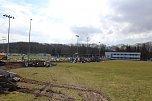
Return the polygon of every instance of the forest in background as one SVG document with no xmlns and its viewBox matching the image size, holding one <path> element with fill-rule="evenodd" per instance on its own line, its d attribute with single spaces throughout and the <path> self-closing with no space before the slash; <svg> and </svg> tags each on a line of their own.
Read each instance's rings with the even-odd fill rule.
<svg viewBox="0 0 152 101">
<path fill-rule="evenodd" d="M 152 58 L 152 42 L 147 42 L 145 43 L 141 43 L 133 45 L 127 45 L 121 44 L 119 45 L 107 46 L 103 44 L 78 44 L 78 53 L 81 55 L 85 55 L 83 56 L 90 55 L 97 55 L 104 56 L 105 52 L 114 52 L 112 51 L 121 52 L 140 52 L 141 54 L 141 60 L 147 60 L 151 58 Z M 51 44 L 43 43 L 31 42 L 30 45 L 30 53 L 33 54 L 39 54 L 39 53 L 55 55 L 62 56 L 71 56 L 77 52 L 77 44 Z M 10 43 L 10 53 L 27 54 L 28 54 L 29 50 L 29 43 L 27 42 L 17 42 L 13 43 Z M 6 43 L 2 44 L 1 42 L 0 47 L 0 51 L 6 52 L 7 46 L 7 44 Z"/>
</svg>

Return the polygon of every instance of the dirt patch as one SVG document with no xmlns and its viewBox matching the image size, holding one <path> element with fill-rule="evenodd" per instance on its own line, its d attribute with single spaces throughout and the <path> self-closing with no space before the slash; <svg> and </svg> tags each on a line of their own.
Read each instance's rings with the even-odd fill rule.
<svg viewBox="0 0 152 101">
<path fill-rule="evenodd" d="M 37 88 L 31 89 L 27 88 L 24 86 L 25 87 L 20 86 L 20 89 L 18 89 L 19 92 L 28 93 L 34 94 L 37 97 L 41 97 L 43 96 L 48 98 L 48 100 L 53 101 L 75 101 L 77 100 L 73 97 L 72 97 L 68 94 L 61 92 L 60 89 L 65 88 L 63 89 L 69 90 L 73 90 L 78 92 L 79 96 L 81 96 L 83 100 L 84 101 L 109 101 L 109 99 L 101 94 L 100 92 L 93 90 L 85 88 L 75 86 L 66 84 L 63 85 L 55 84 L 49 82 L 45 82 L 33 80 L 20 77 L 21 79 L 21 81 L 19 82 L 30 84 L 34 84 L 43 86 L 41 88 Z"/>
<path fill-rule="evenodd" d="M 24 62 L 19 62 L 13 61 L 15 62 L 11 61 L 13 62 L 9 61 L 8 63 L 7 61 L 5 67 L 8 69 L 14 69 L 24 67 Z"/>
<path fill-rule="evenodd" d="M 101 94 L 93 92 L 89 92 L 85 91 L 83 92 L 82 93 L 81 91 L 80 96 L 82 96 L 83 100 L 86 101 L 109 101 L 101 95 Z"/>
</svg>

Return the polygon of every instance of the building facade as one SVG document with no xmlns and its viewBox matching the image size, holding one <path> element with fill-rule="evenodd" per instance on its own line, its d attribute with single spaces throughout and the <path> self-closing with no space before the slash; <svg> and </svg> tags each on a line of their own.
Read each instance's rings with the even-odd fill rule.
<svg viewBox="0 0 152 101">
<path fill-rule="evenodd" d="M 135 52 L 105 52 L 105 56 L 107 59 L 114 60 L 140 60 L 141 58 L 141 53 Z"/>
</svg>

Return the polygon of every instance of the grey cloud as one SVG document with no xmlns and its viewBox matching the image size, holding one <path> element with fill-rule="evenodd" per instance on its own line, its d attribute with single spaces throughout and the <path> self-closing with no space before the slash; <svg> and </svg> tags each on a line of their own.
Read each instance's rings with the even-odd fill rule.
<svg viewBox="0 0 152 101">
<path fill-rule="evenodd" d="M 101 33 L 103 32 L 99 29 L 91 26 L 87 27 L 71 27 L 72 32 L 80 36 L 79 39 L 80 41 L 84 41 L 88 39 L 86 38 L 92 34 L 97 33 Z"/>
<path fill-rule="evenodd" d="M 106 33 L 110 34 L 115 33 L 111 30 L 110 30 Z"/>
<path fill-rule="evenodd" d="M 110 4 L 112 9 L 115 11 L 116 15 L 112 16 L 112 19 L 110 19 L 119 23 L 124 23 L 124 22 L 129 24 L 130 25 L 123 30 L 126 33 L 133 33 L 131 32 L 135 33 L 150 32 L 152 31 L 152 22 L 151 24 L 152 18 L 152 5 L 151 7 L 152 1 L 150 0 L 116 0 L 118 1 L 114 0 L 111 0 L 111 3 Z"/>
<path fill-rule="evenodd" d="M 71 29 L 73 33 L 80 34 L 88 34 L 101 33 L 102 31 L 100 29 L 92 27 L 72 27 Z"/>
</svg>

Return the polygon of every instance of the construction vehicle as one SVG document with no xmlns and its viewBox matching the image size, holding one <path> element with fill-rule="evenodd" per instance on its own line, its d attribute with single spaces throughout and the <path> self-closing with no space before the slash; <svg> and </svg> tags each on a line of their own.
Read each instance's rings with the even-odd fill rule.
<svg viewBox="0 0 152 101">
<path fill-rule="evenodd" d="M 5 53 L 1 52 L 0 53 L 0 60 L 7 60 L 7 55 Z"/>
<path fill-rule="evenodd" d="M 7 60 L 7 55 L 5 53 L 1 52 L 0 53 L 0 66 L 4 66 L 5 64 L 5 60 Z"/>
</svg>

